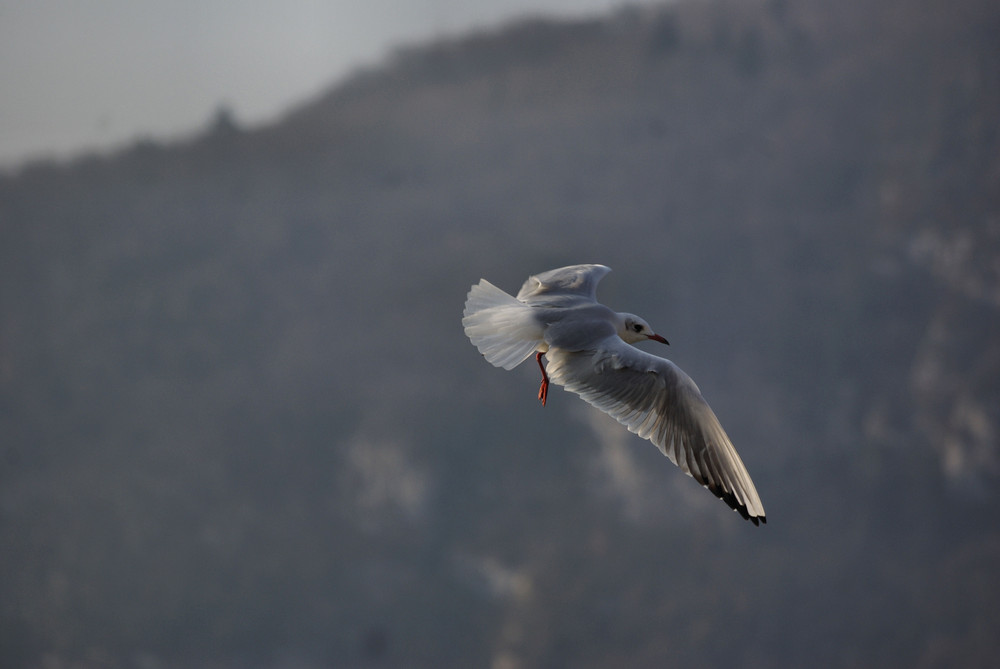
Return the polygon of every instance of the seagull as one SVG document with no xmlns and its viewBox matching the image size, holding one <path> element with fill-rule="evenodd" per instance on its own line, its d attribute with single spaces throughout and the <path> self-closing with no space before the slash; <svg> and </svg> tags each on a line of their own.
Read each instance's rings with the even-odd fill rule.
<svg viewBox="0 0 1000 669">
<path fill-rule="evenodd" d="M 538 398 L 545 406 L 550 382 L 560 385 L 616 419 L 632 432 L 656 445 L 671 461 L 755 526 L 766 522 L 765 511 L 748 472 L 719 421 L 692 379 L 671 361 L 640 350 L 632 344 L 648 340 L 669 344 L 665 338 L 655 333 L 644 319 L 632 314 L 616 312 L 596 301 L 597 284 L 611 269 L 598 263 L 562 267 L 529 277 L 515 298 L 484 279 L 472 286 L 465 303 L 462 321 L 466 335 L 490 364 L 510 370 L 534 354 L 542 375 Z M 547 368 L 542 362 L 542 355 L 547 357 Z"/>
</svg>

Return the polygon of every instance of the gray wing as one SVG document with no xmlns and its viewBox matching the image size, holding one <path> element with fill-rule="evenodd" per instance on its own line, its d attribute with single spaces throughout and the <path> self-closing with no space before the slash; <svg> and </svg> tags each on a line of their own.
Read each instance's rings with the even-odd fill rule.
<svg viewBox="0 0 1000 669">
<path fill-rule="evenodd" d="M 625 343 L 616 334 L 600 341 L 595 350 L 574 352 L 559 348 L 549 348 L 547 371 L 552 381 L 579 395 L 586 401 L 612 416 L 634 433 L 653 442 L 674 463 L 747 519 L 756 524 L 766 521 L 764 509 L 750 476 L 725 431 L 691 378 L 670 361 L 647 353 Z"/>
<path fill-rule="evenodd" d="M 548 271 L 530 277 L 525 281 L 516 298 L 524 302 L 550 304 L 559 302 L 578 301 L 582 299 L 596 302 L 596 289 L 601 278 L 611 271 L 607 266 L 594 264 L 585 264 L 564 267 Z"/>
</svg>

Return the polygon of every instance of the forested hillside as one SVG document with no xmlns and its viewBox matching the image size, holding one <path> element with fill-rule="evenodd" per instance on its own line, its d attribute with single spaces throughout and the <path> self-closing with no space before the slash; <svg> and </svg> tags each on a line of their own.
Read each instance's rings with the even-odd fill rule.
<svg viewBox="0 0 1000 669">
<path fill-rule="evenodd" d="M 686 0 L 572 23 L 538 19 L 397 51 L 267 127 L 243 128 L 224 112 L 199 136 L 169 144 L 146 139 L 119 153 L 24 166 L 0 179 L 0 666 L 18 668 L 448 667 L 992 667 L 1000 648 L 1000 351 L 1000 7 L 990 0 Z M 604 304 L 641 314 L 672 343 L 666 354 L 696 380 L 742 454 L 768 512 L 767 526 L 752 527 L 639 439 L 571 395 L 554 389 L 542 409 L 533 362 L 509 373 L 487 365 L 461 332 L 464 294 L 482 276 L 513 293 L 529 274 L 583 261 L 612 266 L 598 293 Z"/>
</svg>

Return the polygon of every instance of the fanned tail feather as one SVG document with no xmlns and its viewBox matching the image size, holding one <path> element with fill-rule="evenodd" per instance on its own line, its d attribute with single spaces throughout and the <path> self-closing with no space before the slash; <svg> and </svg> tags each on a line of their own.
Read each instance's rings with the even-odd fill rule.
<svg viewBox="0 0 1000 669">
<path fill-rule="evenodd" d="M 512 369 L 529 357 L 542 342 L 542 329 L 532 313 L 532 308 L 482 278 L 479 283 L 472 286 L 465 304 L 462 321 L 465 333 L 489 363 L 505 369 Z"/>
</svg>

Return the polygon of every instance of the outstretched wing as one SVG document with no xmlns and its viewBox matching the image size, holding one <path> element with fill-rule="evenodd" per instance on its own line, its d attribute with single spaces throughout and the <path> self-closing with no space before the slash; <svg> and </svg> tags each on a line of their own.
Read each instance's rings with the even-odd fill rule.
<svg viewBox="0 0 1000 669">
<path fill-rule="evenodd" d="M 563 302 L 577 302 L 582 299 L 596 302 L 596 289 L 601 278 L 611 271 L 607 266 L 593 264 L 584 264 L 564 267 L 548 271 L 529 277 L 525 282 L 517 295 L 517 299 L 529 303 L 557 304 Z"/>
<path fill-rule="evenodd" d="M 559 348 L 549 348 L 547 371 L 552 381 L 579 395 L 586 401 L 612 416 L 634 433 L 653 442 L 671 461 L 754 524 L 766 521 L 764 509 L 751 478 L 725 431 L 691 378 L 670 361 L 647 353 L 625 343 L 615 334 L 600 341 L 594 350 L 574 352 Z"/>
</svg>

